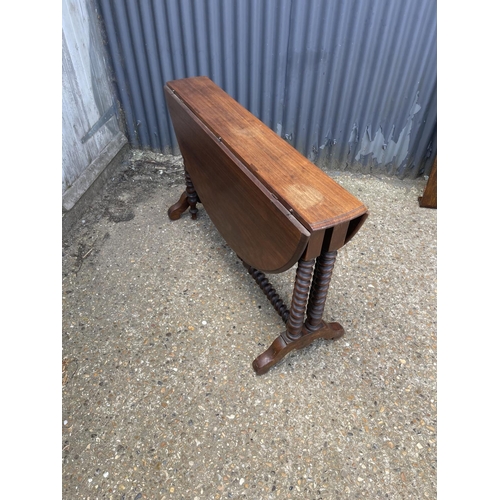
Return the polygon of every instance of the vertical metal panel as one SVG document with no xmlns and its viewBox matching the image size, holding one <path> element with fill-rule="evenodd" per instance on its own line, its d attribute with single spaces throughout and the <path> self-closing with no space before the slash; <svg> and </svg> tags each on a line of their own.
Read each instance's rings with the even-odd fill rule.
<svg viewBox="0 0 500 500">
<path fill-rule="evenodd" d="M 62 180 L 63 208 L 68 211 L 106 165 L 100 166 L 99 161 L 100 157 L 112 158 L 126 141 L 118 120 L 118 107 L 113 95 L 111 83 L 109 79 L 110 68 L 106 63 L 101 33 L 97 19 L 96 4 L 91 0 L 62 0 L 62 78 L 62 127 L 63 131 L 62 152 Z"/>
<path fill-rule="evenodd" d="M 378 171 L 402 177 L 428 173 L 436 152 L 436 0 L 379 0 L 375 2 L 362 0 L 100 0 L 118 85 L 132 146 L 178 152 L 176 140 L 161 91 L 166 81 L 196 75 L 207 75 L 243 105 L 310 159 L 323 167 L 371 172 Z"/>
<path fill-rule="evenodd" d="M 414 169 L 424 163 L 430 137 L 428 129 L 424 138 L 422 125 L 428 121 L 435 125 L 436 118 L 435 95 L 436 78 L 435 31 L 435 4 L 431 2 L 329 2 L 325 0 L 312 0 L 308 2 L 293 2 L 289 56 L 289 72 L 284 130 L 296 148 L 315 162 L 341 169 L 347 168 L 368 171 L 380 170 L 401 176 L 419 174 Z"/>
</svg>

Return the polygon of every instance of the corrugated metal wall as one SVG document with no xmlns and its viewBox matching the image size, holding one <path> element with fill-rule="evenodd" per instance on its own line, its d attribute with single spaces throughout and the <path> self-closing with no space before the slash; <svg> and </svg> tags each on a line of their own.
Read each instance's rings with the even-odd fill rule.
<svg viewBox="0 0 500 500">
<path fill-rule="evenodd" d="M 120 98 L 126 120 L 129 139 L 133 147 L 179 152 L 163 96 L 163 85 L 169 80 L 205 74 L 310 159 L 322 167 L 414 177 L 429 172 L 436 152 L 436 99 L 437 81 L 436 58 L 436 0 L 425 0 L 100 0 Z"/>
</svg>

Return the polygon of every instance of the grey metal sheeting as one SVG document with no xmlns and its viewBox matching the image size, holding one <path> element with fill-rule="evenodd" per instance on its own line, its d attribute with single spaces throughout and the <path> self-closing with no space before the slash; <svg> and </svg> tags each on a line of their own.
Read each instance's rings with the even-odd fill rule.
<svg viewBox="0 0 500 500">
<path fill-rule="evenodd" d="M 165 103 L 162 89 L 166 81 L 205 74 L 312 161 L 324 168 L 367 172 L 380 172 L 401 177 L 414 177 L 429 173 L 436 153 L 437 107 L 436 0 L 335 1 L 323 0 L 175 0 L 121 1 L 101 0 L 100 4 L 110 52 L 114 66 L 117 87 L 132 147 L 178 153 L 177 143 Z"/>
</svg>

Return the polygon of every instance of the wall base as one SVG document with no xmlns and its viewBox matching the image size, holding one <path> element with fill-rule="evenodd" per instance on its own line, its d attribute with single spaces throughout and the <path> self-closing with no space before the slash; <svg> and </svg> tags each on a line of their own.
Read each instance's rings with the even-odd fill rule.
<svg viewBox="0 0 500 500">
<path fill-rule="evenodd" d="M 120 133 L 102 152 L 96 160 L 90 164 L 77 181 L 63 194 L 62 201 L 62 227 L 63 233 L 69 230 L 81 217 L 89 205 L 101 191 L 106 182 L 113 174 L 121 163 L 124 157 L 129 152 L 130 147 L 125 136 Z"/>
</svg>

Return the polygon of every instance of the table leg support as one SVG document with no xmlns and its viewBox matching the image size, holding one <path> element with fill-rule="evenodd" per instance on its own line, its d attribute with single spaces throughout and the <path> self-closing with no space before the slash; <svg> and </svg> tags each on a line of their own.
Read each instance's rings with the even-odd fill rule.
<svg viewBox="0 0 500 500">
<path fill-rule="evenodd" d="M 337 255 L 337 251 L 335 250 L 330 252 L 326 252 L 322 254 L 317 258 L 316 263 L 313 280 L 307 311 L 307 318 L 305 324 L 306 329 L 310 331 L 314 331 L 320 328 L 330 282 Z"/>
<path fill-rule="evenodd" d="M 190 209 L 191 218 L 194 220 L 197 219 L 197 215 L 198 209 L 195 207 L 199 199 L 193 184 L 190 176 L 187 170 L 185 168 L 185 177 L 186 185 L 187 199 Z"/>
<path fill-rule="evenodd" d="M 308 261 L 300 260 L 298 265 L 289 317 L 286 331 L 276 338 L 269 348 L 255 359 L 253 363 L 253 368 L 257 375 L 264 374 L 294 349 L 301 349 L 307 346 L 317 339 L 338 339 L 345 333 L 343 328 L 338 322 L 326 323 L 322 318 L 327 294 L 336 257 L 337 251 L 323 253 L 316 260 L 312 288 L 310 284 L 313 270 L 314 260 Z M 304 317 L 308 295 L 309 299 L 307 305 L 307 318 L 304 324 Z"/>
<path fill-rule="evenodd" d="M 289 311 L 287 307 L 267 278 L 265 274 L 242 261 L 244 266 L 248 272 L 254 279 L 266 296 L 274 308 L 278 313 L 284 322 L 287 323 L 289 316 Z"/>
<path fill-rule="evenodd" d="M 188 196 L 185 190 L 181 195 L 178 202 L 171 206 L 168 210 L 168 215 L 171 220 L 178 220 L 182 214 L 189 208 Z"/>
<path fill-rule="evenodd" d="M 335 340 L 343 336 L 345 332 L 342 326 L 338 322 L 327 323 L 322 321 L 319 329 L 313 332 L 309 332 L 303 327 L 302 336 L 291 342 L 286 336 L 286 331 L 276 338 L 269 348 L 254 360 L 252 366 L 257 375 L 261 375 L 265 373 L 271 368 L 285 357 L 291 350 L 300 349 L 306 347 L 318 338 Z"/>
<path fill-rule="evenodd" d="M 285 334 L 287 339 L 291 341 L 296 340 L 301 337 L 304 318 L 314 264 L 315 263 L 314 259 L 306 261 L 307 260 L 300 259 L 298 263 L 291 305 Z"/>
<path fill-rule="evenodd" d="M 185 168 L 185 174 L 186 190 L 181 195 L 178 202 L 171 206 L 168 210 L 168 215 L 171 220 L 178 220 L 182 214 L 189 208 L 190 213 L 193 220 L 197 219 L 197 210 L 196 205 L 200 200 L 195 189 L 188 171 Z"/>
</svg>

